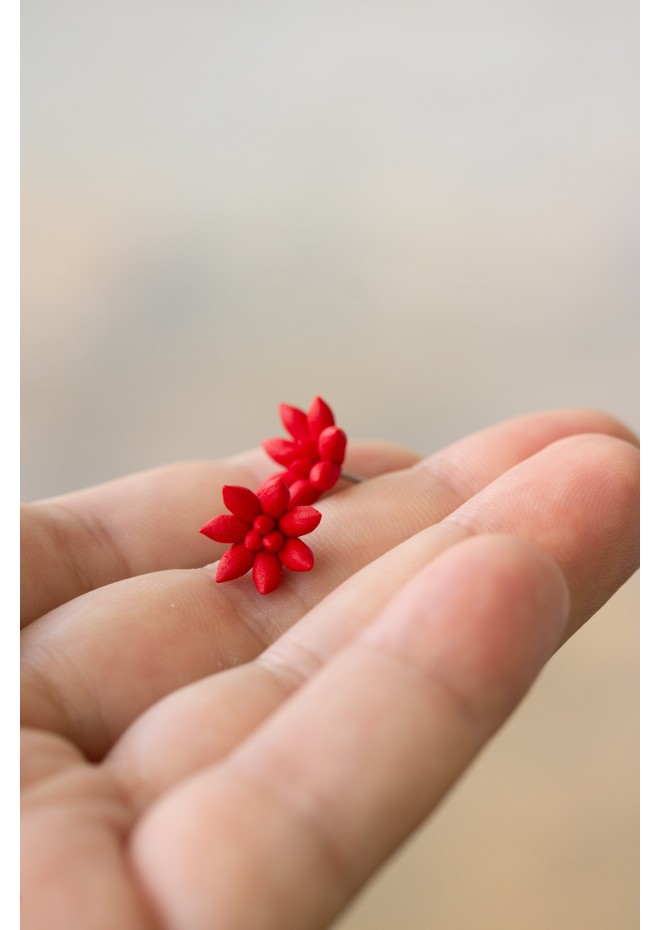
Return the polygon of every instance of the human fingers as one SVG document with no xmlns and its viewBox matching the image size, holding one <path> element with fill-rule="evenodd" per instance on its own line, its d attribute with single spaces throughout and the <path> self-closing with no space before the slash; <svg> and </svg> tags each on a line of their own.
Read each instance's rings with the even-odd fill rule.
<svg viewBox="0 0 660 930">
<path fill-rule="evenodd" d="M 636 447 L 612 437 L 589 435 L 561 440 L 501 476 L 442 521 L 398 545 L 343 583 L 253 662 L 206 678 L 165 697 L 136 720 L 113 748 L 107 760 L 143 808 L 178 781 L 224 757 L 298 689 L 336 656 L 425 565 L 469 534 L 504 533 L 523 537 L 543 548 L 562 569 L 572 596 L 568 634 L 581 625 L 617 590 L 638 565 L 639 530 L 638 525 L 639 458 Z"/>
<path fill-rule="evenodd" d="M 182 462 L 124 477 L 88 489 L 23 506 L 21 533 L 21 626 L 85 592 L 125 578 L 170 568 L 189 568 L 203 566 L 213 558 L 217 548 L 196 530 L 222 508 L 221 489 L 225 483 L 256 487 L 273 471 L 273 463 L 258 449 L 221 461 Z M 349 446 L 346 468 L 368 477 L 407 467 L 419 459 L 414 453 L 392 444 L 355 442 Z"/>
<path fill-rule="evenodd" d="M 168 793 L 139 820 L 128 845 L 134 871 L 162 927 L 168 930 L 208 930 L 220 926 L 275 930 L 309 930 L 326 927 L 379 865 L 430 812 L 513 709 L 556 646 L 566 620 L 569 597 L 560 571 L 542 550 L 511 537 L 482 537 L 459 544 L 429 564 L 356 639 L 224 762 L 207 768 Z"/>
<path fill-rule="evenodd" d="M 416 467 L 365 483 L 322 503 L 333 531 L 323 535 L 323 521 L 314 547 L 319 556 L 312 585 L 307 577 L 296 579 L 298 589 L 277 591 L 264 605 L 247 580 L 215 591 L 206 572 L 171 572 L 142 577 L 86 595 L 37 622 L 24 632 L 24 723 L 65 734 L 94 759 L 102 756 L 131 721 L 162 696 L 194 680 L 253 658 L 326 594 L 357 569 L 426 526 L 442 520 L 460 501 L 456 482 L 441 481 L 443 452 Z M 463 493 L 470 497 L 469 483 L 480 478 L 474 473 L 464 478 Z"/>
<path fill-rule="evenodd" d="M 240 484 L 255 488 L 272 470 L 272 464 L 261 450 L 254 450 L 220 462 L 190 462 L 171 465 L 129 476 L 78 492 L 24 506 L 22 515 L 21 558 L 21 626 L 83 593 L 114 581 L 160 570 L 203 566 L 214 558 L 217 548 L 196 530 L 220 508 L 220 490 L 223 484 Z M 446 470 L 460 481 L 464 473 L 494 477 L 506 468 L 559 437 L 582 432 L 602 432 L 630 439 L 634 438 L 622 424 L 601 412 L 589 410 L 564 410 L 517 418 L 459 441 L 446 450 Z M 350 442 L 345 469 L 369 477 L 410 466 L 418 459 L 413 453 L 391 444 Z"/>
</svg>

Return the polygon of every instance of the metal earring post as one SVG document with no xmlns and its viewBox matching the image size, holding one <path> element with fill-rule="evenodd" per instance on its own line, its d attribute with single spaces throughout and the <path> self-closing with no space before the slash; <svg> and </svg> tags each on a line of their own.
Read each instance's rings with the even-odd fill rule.
<svg viewBox="0 0 660 930">
<path fill-rule="evenodd" d="M 340 477 L 342 479 L 354 484 L 361 483 L 366 479 L 363 478 L 344 471 L 342 471 Z"/>
</svg>

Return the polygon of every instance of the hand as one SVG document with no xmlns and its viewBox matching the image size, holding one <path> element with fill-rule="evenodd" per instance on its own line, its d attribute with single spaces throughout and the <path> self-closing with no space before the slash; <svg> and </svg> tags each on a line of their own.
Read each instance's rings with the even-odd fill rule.
<svg viewBox="0 0 660 930">
<path fill-rule="evenodd" d="M 256 486 L 273 468 L 257 451 L 218 463 L 189 463 L 156 470 L 25 507 L 23 566 L 23 930 L 254 930 L 309 930 L 327 926 L 375 870 L 433 808 L 523 696 L 545 661 L 636 569 L 638 554 L 638 457 L 635 439 L 622 425 L 595 411 L 563 411 L 518 418 L 469 437 L 418 463 L 402 449 L 353 443 L 346 467 L 373 480 L 338 490 L 318 503 L 323 522 L 309 539 L 317 560 L 312 573 L 288 576 L 276 593 L 261 598 L 248 576 L 218 587 L 208 563 L 223 551 L 196 530 L 220 509 L 220 489 L 225 482 Z"/>
</svg>

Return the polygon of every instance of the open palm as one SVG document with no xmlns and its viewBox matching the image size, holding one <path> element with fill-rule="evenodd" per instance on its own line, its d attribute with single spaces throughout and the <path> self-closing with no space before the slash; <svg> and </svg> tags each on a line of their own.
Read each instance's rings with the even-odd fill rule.
<svg viewBox="0 0 660 930">
<path fill-rule="evenodd" d="M 346 467 L 373 480 L 337 490 L 317 504 L 324 518 L 310 539 L 317 561 L 313 573 L 287 576 L 276 592 L 261 598 L 248 577 L 217 587 L 210 562 L 223 551 L 196 530 L 220 509 L 220 487 L 227 483 L 255 487 L 272 469 L 259 451 L 221 462 L 170 466 L 25 507 L 23 538 L 23 930 L 309 930 L 326 927 L 379 866 L 434 807 L 516 705 L 552 652 L 605 602 L 637 567 L 638 457 L 634 436 L 610 417 L 592 411 L 561 411 L 520 418 L 474 434 L 422 461 L 389 446 L 352 444 Z"/>
</svg>

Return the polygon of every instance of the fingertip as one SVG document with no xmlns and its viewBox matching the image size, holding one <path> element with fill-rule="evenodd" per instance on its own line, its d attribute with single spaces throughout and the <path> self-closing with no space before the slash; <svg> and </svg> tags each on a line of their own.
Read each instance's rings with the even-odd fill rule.
<svg viewBox="0 0 660 930">
<path fill-rule="evenodd" d="M 640 445 L 639 436 L 624 422 L 606 411 L 597 408 L 585 407 L 583 408 L 573 408 L 565 411 L 582 424 L 581 433 L 598 433 L 623 440 L 636 447 Z"/>
</svg>

